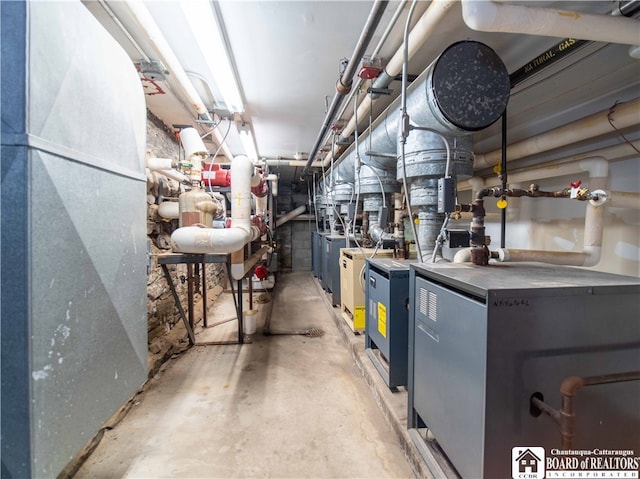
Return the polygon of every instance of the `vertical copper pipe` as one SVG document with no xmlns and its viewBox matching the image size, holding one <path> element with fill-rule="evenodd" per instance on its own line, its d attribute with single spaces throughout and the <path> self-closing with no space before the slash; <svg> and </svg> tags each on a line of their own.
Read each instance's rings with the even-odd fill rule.
<svg viewBox="0 0 640 479">
<path fill-rule="evenodd" d="M 562 408 L 560 412 L 560 425 L 562 440 L 562 449 L 573 449 L 573 439 L 575 435 L 575 420 L 576 416 L 574 408 L 573 399 L 578 389 L 587 386 L 630 381 L 636 380 L 640 380 L 640 371 L 632 371 L 632 372 L 608 374 L 599 376 L 583 377 L 571 376 L 564 379 L 561 385 L 560 390 L 562 397 Z"/>
</svg>

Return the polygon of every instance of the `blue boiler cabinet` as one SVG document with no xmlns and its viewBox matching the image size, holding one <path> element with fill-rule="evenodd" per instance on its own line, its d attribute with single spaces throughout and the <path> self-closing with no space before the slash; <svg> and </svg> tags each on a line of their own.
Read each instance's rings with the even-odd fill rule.
<svg viewBox="0 0 640 479">
<path fill-rule="evenodd" d="M 367 259 L 365 300 L 366 310 L 365 339 L 365 345 L 368 356 L 384 380 L 388 387 L 406 386 L 407 382 L 408 360 L 408 319 L 409 297 L 409 273 L 411 261 L 402 261 L 391 259 Z"/>
<path fill-rule="evenodd" d="M 344 236 L 332 235 L 328 235 L 324 237 L 323 250 L 323 264 L 322 281 L 323 287 L 326 291 L 331 293 L 332 301 L 333 306 L 340 305 L 340 270 L 339 266 L 340 254 L 340 249 L 346 247 L 346 240 Z"/>
<path fill-rule="evenodd" d="M 319 277 L 320 255 L 321 242 L 319 232 L 313 231 L 311 234 L 311 240 L 312 262 L 312 272 L 315 277 Z"/>
<path fill-rule="evenodd" d="M 537 397 L 555 409 L 561 409 L 560 384 L 570 376 L 587 377 L 640 371 L 640 279 L 571 267 L 528 263 L 502 263 L 481 267 L 468 264 L 412 264 L 410 275 L 408 425 L 413 441 L 421 441 L 420 428 L 425 425 L 462 477 L 484 478 L 511 477 L 513 447 L 532 446 L 545 448 L 547 455 L 561 448 L 561 429 L 551 418 L 533 406 L 532 398 Z M 575 425 L 572 450 L 640 450 L 640 381 L 627 381 L 580 388 L 574 395 Z"/>
</svg>

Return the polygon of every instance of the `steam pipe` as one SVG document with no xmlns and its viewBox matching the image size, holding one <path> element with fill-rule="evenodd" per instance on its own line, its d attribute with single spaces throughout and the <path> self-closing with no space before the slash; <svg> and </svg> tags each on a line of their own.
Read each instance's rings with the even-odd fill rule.
<svg viewBox="0 0 640 479">
<path fill-rule="evenodd" d="M 181 183 L 189 180 L 189 177 L 178 171 L 172 168 L 173 160 L 168 158 L 146 158 L 146 167 L 150 170 L 158 173 L 171 179 L 173 179 Z"/>
<path fill-rule="evenodd" d="M 304 176 L 312 164 L 319 149 L 341 103 L 344 96 L 348 94 L 351 88 L 354 74 L 361 61 L 363 56 L 388 4 L 388 1 L 376 0 L 373 6 L 354 50 L 343 73 L 340 77 L 336 85 L 336 92 L 333 98 L 324 120 L 323 125 L 310 152 L 309 157 L 302 171 L 301 176 Z"/>
<path fill-rule="evenodd" d="M 176 201 L 163 201 L 158 207 L 158 215 L 164 218 L 169 219 L 179 219 L 179 203 Z"/>
<path fill-rule="evenodd" d="M 371 53 L 371 58 L 376 58 L 387 40 L 402 12 L 403 11 L 408 0 L 400 0 L 396 9 L 386 28 L 382 34 L 375 48 Z M 342 106 L 341 111 L 337 114 L 340 119 L 345 112 L 354 94 L 360 87 L 364 81 L 363 78 L 358 77 L 355 88 L 352 88 L 346 103 Z M 384 71 L 380 74 L 383 75 Z"/>
<path fill-rule="evenodd" d="M 563 126 L 512 144 L 508 146 L 507 160 L 511 161 L 558 148 L 602 135 L 613 131 L 610 121 L 615 124 L 616 128 L 621 129 L 640 124 L 640 119 L 638 112 L 640 108 L 640 99 L 637 98 L 631 101 L 617 104 L 612 107 Z M 501 158 L 501 148 L 482 155 L 476 155 L 474 162 L 474 169 L 493 167 Z"/>
<path fill-rule="evenodd" d="M 515 33 L 566 38 L 571 38 L 611 43 L 634 45 L 640 45 L 640 37 L 638 33 L 640 24 L 637 20 L 625 17 L 594 14 L 546 8 L 504 4 L 493 1 L 484 1 L 462 0 L 462 13 L 465 24 L 470 28 L 477 31 Z"/>
<path fill-rule="evenodd" d="M 280 227 L 281 226 L 287 222 L 302 214 L 306 211 L 306 205 L 302 205 L 279 218 L 276 222 L 276 227 Z"/>
<path fill-rule="evenodd" d="M 509 176 L 510 184 L 533 181 L 553 177 L 578 174 L 584 171 L 589 171 L 591 176 L 601 176 L 591 172 L 590 169 L 585 167 L 591 162 L 591 158 L 603 158 L 607 161 L 612 161 L 616 159 L 632 156 L 633 153 L 629 145 L 625 143 L 621 143 L 616 145 L 595 150 L 541 164 L 535 167 L 510 172 Z M 485 182 L 494 179 L 494 175 L 485 179 L 481 177 L 473 177 L 468 180 L 457 182 L 457 191 L 463 191 L 472 190 L 473 195 L 485 186 Z M 633 141 L 632 143 L 635 147 L 640 148 L 640 141 Z"/>
</svg>

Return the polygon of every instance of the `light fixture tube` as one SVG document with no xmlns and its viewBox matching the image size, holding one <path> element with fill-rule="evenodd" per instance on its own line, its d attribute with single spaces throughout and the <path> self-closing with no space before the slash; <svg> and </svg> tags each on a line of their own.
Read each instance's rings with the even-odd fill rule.
<svg viewBox="0 0 640 479">
<path fill-rule="evenodd" d="M 244 112 L 244 107 L 237 81 L 222 33 L 213 12 L 209 1 L 203 0 L 185 1 L 180 2 L 181 7 L 195 37 L 197 43 L 204 57 L 211 74 L 215 81 L 222 95 L 227 111 L 240 113 Z"/>
<path fill-rule="evenodd" d="M 258 155 L 254 139 L 250 128 L 244 127 L 240 129 L 239 134 L 245 153 L 250 159 L 254 160 L 258 160 Z"/>
</svg>

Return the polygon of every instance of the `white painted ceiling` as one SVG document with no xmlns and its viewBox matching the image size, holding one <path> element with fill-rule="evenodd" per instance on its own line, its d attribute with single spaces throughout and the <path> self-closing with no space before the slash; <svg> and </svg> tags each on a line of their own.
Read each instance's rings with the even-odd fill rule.
<svg viewBox="0 0 640 479">
<path fill-rule="evenodd" d="M 260 157 L 271 159 L 294 159 L 310 152 L 321 128 L 327 107 L 333 97 L 341 60 L 350 57 L 373 5 L 372 1 L 317 1 L 222 1 L 209 4 L 224 27 L 245 104 L 241 119 L 252 126 Z M 508 110 L 510 142 L 527 137 L 611 106 L 616 101 L 624 101 L 640 96 L 640 63 L 628 55 L 628 46 L 593 43 L 571 57 L 528 81 L 513 91 Z M 431 37 L 419 50 L 409 64 L 409 73 L 417 75 L 450 43 L 466 39 L 482 40 L 496 51 L 511 73 L 559 41 L 555 38 L 510 34 L 480 33 L 468 29 L 462 20 L 460 6 L 455 4 Z M 194 40 L 198 32 L 190 31 L 178 1 L 144 1 L 146 6 L 209 110 L 217 112 L 222 103 L 217 84 Z M 141 49 L 151 61 L 159 56 L 126 7 L 126 1 L 89 0 L 84 2 L 96 17 L 121 44 L 135 63 L 141 59 Z M 197 116 L 188 103 L 177 99 L 169 85 L 159 82 L 167 90 L 165 95 L 147 95 L 148 108 L 169 126 L 190 124 L 198 126 L 203 135 L 209 126 L 196 123 Z M 618 1 L 572 1 L 568 2 L 527 2 L 537 6 L 551 6 L 589 13 L 610 13 Z M 405 20 L 410 2 L 406 2 L 399 20 L 381 51 L 383 66 L 401 45 Z M 479 154 L 500 146 L 500 126 L 494 126 L 475 135 L 476 150 Z M 222 136 L 230 129 L 225 142 L 233 155 L 244 153 L 235 126 L 223 119 L 218 127 Z M 391 0 L 367 51 L 371 53 L 400 2 Z M 393 95 L 382 97 L 374 103 L 372 117 L 377 116 L 400 91 L 400 82 L 393 82 Z M 297 181 L 302 168 L 277 167 L 284 181 Z M 413 18 L 415 22 L 431 3 L 420 0 Z M 366 128 L 369 117 L 360 121 L 360 131 Z M 350 105 L 343 118 L 350 118 L 352 110 Z M 212 152 L 216 150 L 216 144 L 207 144 Z M 617 141 L 613 136 L 602 141 Z"/>
</svg>

